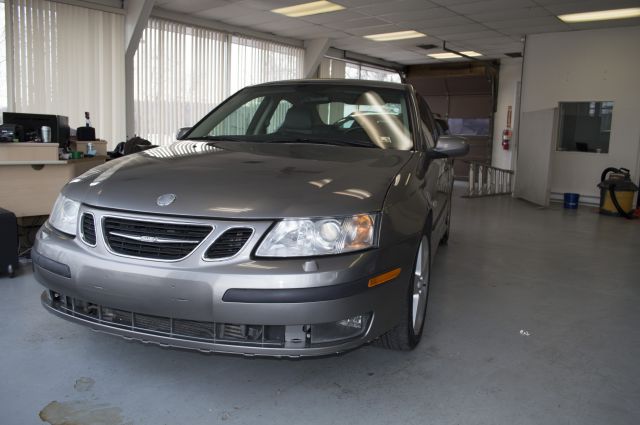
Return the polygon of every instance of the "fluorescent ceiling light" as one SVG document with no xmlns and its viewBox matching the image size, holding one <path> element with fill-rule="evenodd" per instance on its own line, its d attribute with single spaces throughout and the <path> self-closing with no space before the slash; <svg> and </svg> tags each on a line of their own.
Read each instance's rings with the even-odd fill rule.
<svg viewBox="0 0 640 425">
<path fill-rule="evenodd" d="M 436 59 L 448 59 L 461 58 L 462 56 L 458 54 L 451 52 L 441 52 L 443 53 L 438 53 L 428 54 L 429 57 Z M 464 52 L 459 52 L 463 55 L 470 57 L 475 57 L 482 56 L 482 54 L 474 51 L 462 51 Z"/>
<path fill-rule="evenodd" d="M 330 12 L 346 9 L 345 7 L 328 1 L 322 0 L 287 7 L 279 8 L 271 10 L 272 12 L 284 15 L 290 17 L 299 17 Z"/>
<path fill-rule="evenodd" d="M 427 36 L 425 34 L 411 30 L 407 30 L 409 31 L 404 31 L 385 33 L 366 35 L 364 37 L 371 40 L 376 41 L 388 41 L 409 39 L 423 37 Z"/>
<path fill-rule="evenodd" d="M 605 20 L 623 19 L 630 18 L 640 17 L 640 8 L 623 8 L 625 9 L 620 9 L 597 11 L 570 14 L 558 15 L 558 18 L 567 23 L 575 23 L 596 21 Z"/>
<path fill-rule="evenodd" d="M 428 54 L 429 57 L 436 59 L 444 59 L 461 58 L 461 56 L 457 54 L 450 52 L 445 52 L 441 53 L 438 53 Z"/>
</svg>

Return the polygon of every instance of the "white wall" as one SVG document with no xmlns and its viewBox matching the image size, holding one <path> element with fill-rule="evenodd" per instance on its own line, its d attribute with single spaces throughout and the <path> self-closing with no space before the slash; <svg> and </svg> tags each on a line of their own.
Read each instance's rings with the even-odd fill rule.
<svg viewBox="0 0 640 425">
<path fill-rule="evenodd" d="M 632 27 L 534 35 L 527 38 L 522 89 L 521 117 L 529 112 L 556 108 L 561 101 L 577 101 L 610 100 L 614 101 L 609 154 L 553 151 L 551 155 L 551 174 L 550 189 L 552 193 L 576 192 L 586 197 L 593 196 L 592 201 L 599 195 L 596 185 L 599 181 L 601 171 L 608 166 L 624 167 L 631 170 L 633 179 L 637 181 L 640 156 L 640 71 L 640 27 Z M 521 136 L 520 144 L 536 144 L 536 138 Z"/>
<path fill-rule="evenodd" d="M 512 157 L 516 140 L 516 136 L 515 131 L 511 142 L 511 146 L 509 150 L 502 149 L 502 133 L 506 126 L 507 122 L 507 112 L 508 106 L 512 106 L 512 130 L 514 129 L 516 118 L 516 102 L 517 86 L 521 79 L 522 59 L 517 59 L 502 59 L 500 65 L 496 114 L 495 112 L 494 116 L 493 145 L 492 152 L 492 166 L 504 169 L 513 169 Z"/>
</svg>

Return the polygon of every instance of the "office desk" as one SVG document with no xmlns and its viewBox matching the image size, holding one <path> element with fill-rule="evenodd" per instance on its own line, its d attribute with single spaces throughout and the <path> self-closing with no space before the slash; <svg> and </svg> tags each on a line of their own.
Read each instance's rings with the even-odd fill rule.
<svg viewBox="0 0 640 425">
<path fill-rule="evenodd" d="M 0 206 L 13 212 L 18 217 L 45 215 L 49 214 L 57 196 L 62 187 L 69 181 L 90 169 L 105 162 L 106 157 L 95 157 L 75 160 L 0 160 Z"/>
</svg>

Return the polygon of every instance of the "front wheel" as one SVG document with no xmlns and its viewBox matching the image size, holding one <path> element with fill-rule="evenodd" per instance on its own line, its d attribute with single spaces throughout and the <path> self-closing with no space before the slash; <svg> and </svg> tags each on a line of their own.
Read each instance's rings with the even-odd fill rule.
<svg viewBox="0 0 640 425">
<path fill-rule="evenodd" d="M 402 315 L 402 322 L 379 338 L 379 344 L 386 348 L 397 350 L 411 350 L 417 346 L 420 341 L 423 332 L 426 314 L 430 279 L 430 267 L 431 263 L 430 248 L 430 241 L 428 236 L 424 235 L 421 240 L 416 257 L 412 278 L 407 292 L 407 296 Z"/>
</svg>

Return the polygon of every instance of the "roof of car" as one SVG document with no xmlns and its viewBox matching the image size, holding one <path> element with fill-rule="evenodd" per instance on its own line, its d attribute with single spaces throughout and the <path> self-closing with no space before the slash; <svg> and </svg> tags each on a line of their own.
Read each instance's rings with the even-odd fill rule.
<svg viewBox="0 0 640 425">
<path fill-rule="evenodd" d="M 410 86 L 408 84 L 380 81 L 353 79 L 296 79 L 294 80 L 285 80 L 269 82 L 256 85 L 256 87 L 264 86 L 281 85 L 315 84 L 349 85 L 352 86 L 362 86 L 382 88 L 406 89 Z"/>
</svg>

